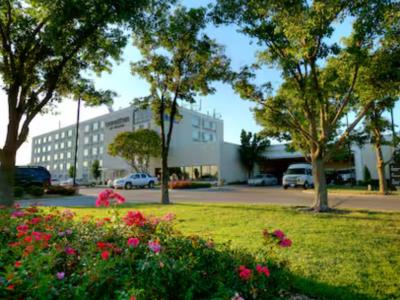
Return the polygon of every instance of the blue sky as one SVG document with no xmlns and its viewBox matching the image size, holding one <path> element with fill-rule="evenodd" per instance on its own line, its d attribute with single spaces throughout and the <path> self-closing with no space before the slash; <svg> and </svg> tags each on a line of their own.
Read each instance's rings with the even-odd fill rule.
<svg viewBox="0 0 400 300">
<path fill-rule="evenodd" d="M 202 103 L 201 111 L 212 114 L 214 110 L 221 115 L 224 122 L 224 135 L 226 141 L 238 143 L 241 129 L 255 132 L 261 130 L 254 121 L 251 109 L 254 105 L 250 102 L 242 100 L 237 96 L 229 85 L 215 82 L 216 94 L 205 97 L 199 97 L 197 101 Z M 98 88 L 115 90 L 119 95 L 115 100 L 113 107 L 117 109 L 128 106 L 133 98 L 148 95 L 148 86 L 145 81 L 130 74 L 130 63 L 140 59 L 140 54 L 132 45 L 128 45 L 124 51 L 123 62 L 115 65 L 111 74 L 104 74 L 100 77 L 93 77 Z M 251 44 L 249 39 L 236 31 L 235 26 L 227 26 L 216 28 L 210 25 L 206 31 L 209 36 L 216 39 L 219 43 L 225 46 L 227 56 L 231 58 L 233 68 L 238 70 L 241 66 L 255 62 L 255 54 L 258 48 L 255 43 Z M 60 125 L 65 126 L 75 123 L 76 113 L 76 103 L 70 100 L 66 100 L 58 106 L 52 114 L 38 116 L 32 123 L 29 140 L 18 150 L 17 164 L 26 164 L 30 162 L 30 145 L 31 137 L 55 129 Z M 276 87 L 281 81 L 280 74 L 276 69 L 264 68 L 259 72 L 258 83 L 270 82 Z M 108 112 L 106 107 L 99 107 L 95 108 L 83 108 L 81 120 L 85 120 Z M 337 26 L 332 39 L 339 41 L 341 37 L 348 34 L 351 30 L 350 21 Z M 0 113 L 0 144 L 4 141 L 6 129 L 6 113 L 3 109 Z M 205 5 L 211 1 L 204 0 L 187 0 L 182 3 L 187 6 Z M 400 109 L 399 104 L 395 111 L 396 123 L 399 123 Z M 5 97 L 4 92 L 0 91 L 0 98 Z"/>
</svg>

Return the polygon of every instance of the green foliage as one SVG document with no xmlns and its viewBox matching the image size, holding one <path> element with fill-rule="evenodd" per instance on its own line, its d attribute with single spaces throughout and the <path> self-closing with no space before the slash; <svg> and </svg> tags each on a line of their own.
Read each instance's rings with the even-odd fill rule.
<svg viewBox="0 0 400 300">
<path fill-rule="evenodd" d="M 122 132 L 117 135 L 108 147 L 108 153 L 112 156 L 118 156 L 122 158 L 134 169 L 138 172 L 141 171 L 148 172 L 150 158 L 156 158 L 160 156 L 161 148 L 161 140 L 159 135 L 156 131 L 149 129 L 141 129 L 131 132 Z"/>
<path fill-rule="evenodd" d="M 53 194 L 60 195 L 71 196 L 76 194 L 76 190 L 74 187 L 70 186 L 62 186 L 59 185 L 55 186 L 49 186 L 46 190 L 46 194 Z"/>
<path fill-rule="evenodd" d="M 5 246 L 0 248 L 0 274 L 2 281 L 0 288 L 0 298 L 5 299 L 16 298 L 51 299 L 55 298 L 76 299 L 129 299 L 134 296 L 138 299 L 231 299 L 237 293 L 247 299 L 255 298 L 264 299 L 277 297 L 282 290 L 290 288 L 289 275 L 283 262 L 268 255 L 275 248 L 286 250 L 277 245 L 281 241 L 272 235 L 264 237 L 267 247 L 262 247 L 258 253 L 253 255 L 243 250 L 233 249 L 227 244 L 216 244 L 210 239 L 204 239 L 194 235 L 186 237 L 174 230 L 171 223 L 174 215 L 168 214 L 160 218 L 143 216 L 139 211 L 131 212 L 121 218 L 116 210 L 112 218 L 97 219 L 86 216 L 83 221 L 73 219 L 75 214 L 69 210 L 60 211 L 54 208 L 47 214 L 32 207 L 25 210 L 0 210 L 0 228 L 5 229 L 0 236 L 0 243 Z M 243 265 L 253 272 L 249 278 L 242 279 L 238 268 Z M 270 277 L 255 270 L 258 264 L 269 267 Z M 128 224 L 126 218 L 130 213 L 131 218 L 137 218 L 141 223 Z M 137 238 L 136 243 L 129 243 L 130 238 Z M 258 234 L 262 241 L 262 232 Z"/>
<path fill-rule="evenodd" d="M 73 178 L 75 173 L 75 167 L 72 165 L 71 165 L 68 170 L 68 176 L 71 178 Z"/>
<path fill-rule="evenodd" d="M 255 164 L 262 161 L 264 158 L 263 154 L 266 151 L 270 144 L 269 140 L 261 136 L 256 134 L 252 134 L 251 132 L 247 132 L 242 128 L 240 139 L 241 143 L 239 150 L 239 154 L 242 164 L 247 168 L 249 178 L 252 175 Z"/>
<path fill-rule="evenodd" d="M 371 182 L 371 174 L 369 168 L 366 166 L 364 166 L 364 183 L 365 181 L 368 185 L 369 182 Z"/>
<path fill-rule="evenodd" d="M 39 197 L 44 195 L 44 188 L 40 186 L 31 186 L 28 188 L 28 192 L 30 195 Z"/>
<path fill-rule="evenodd" d="M 19 186 L 15 186 L 14 189 L 14 196 L 18 198 L 22 197 L 24 193 L 24 188 Z"/>
<path fill-rule="evenodd" d="M 97 179 L 100 178 L 102 172 L 100 167 L 100 163 L 99 160 L 94 160 L 91 166 L 91 173 L 92 175 L 95 180 L 99 180 Z"/>
</svg>

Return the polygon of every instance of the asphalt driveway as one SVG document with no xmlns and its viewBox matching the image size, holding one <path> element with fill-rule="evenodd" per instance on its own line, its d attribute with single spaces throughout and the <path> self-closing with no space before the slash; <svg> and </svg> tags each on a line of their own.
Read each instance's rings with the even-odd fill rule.
<svg viewBox="0 0 400 300">
<path fill-rule="evenodd" d="M 206 189 L 190 190 L 174 190 L 170 191 L 170 197 L 172 202 L 206 202 L 221 203 L 226 202 L 248 204 L 270 204 L 294 206 L 309 206 L 312 204 L 313 194 L 312 190 L 304 191 L 301 189 L 292 189 L 284 190 L 280 187 L 259 187 L 237 186 L 226 186 L 226 187 Z M 359 195 L 351 194 L 341 194 L 333 193 L 329 195 L 330 206 L 334 208 L 345 208 L 362 209 L 376 211 L 400 211 L 400 196 Z M 100 188 L 82 188 L 80 191 L 81 196 L 77 196 L 62 198 L 49 198 L 38 201 L 33 200 L 21 200 L 20 203 L 25 206 L 37 201 L 40 205 L 51 206 L 94 206 L 94 202 L 98 193 L 103 189 Z M 129 203 L 160 203 L 160 189 L 134 189 L 132 190 L 117 190 L 124 195 Z"/>
</svg>

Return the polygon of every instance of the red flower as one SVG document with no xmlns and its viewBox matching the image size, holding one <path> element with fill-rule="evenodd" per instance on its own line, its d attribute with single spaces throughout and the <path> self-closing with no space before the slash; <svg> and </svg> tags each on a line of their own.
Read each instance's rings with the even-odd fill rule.
<svg viewBox="0 0 400 300">
<path fill-rule="evenodd" d="M 130 299 L 131 300 L 136 300 L 136 297 L 135 296 L 131 296 Z"/>
<path fill-rule="evenodd" d="M 268 268 L 269 267 L 258 265 L 257 264 L 256 269 L 259 274 L 263 274 L 267 277 L 271 276 L 270 275 L 270 272 Z"/>
<path fill-rule="evenodd" d="M 127 242 L 128 246 L 130 246 L 136 248 L 140 242 L 138 238 L 134 237 L 135 238 L 129 238 Z"/>
<path fill-rule="evenodd" d="M 76 250 L 71 247 L 67 247 L 66 246 L 65 251 L 67 255 L 76 255 Z"/>
<path fill-rule="evenodd" d="M 39 224 L 37 223 L 41 222 L 41 218 L 39 217 L 35 217 L 30 220 L 30 224 Z"/>
<path fill-rule="evenodd" d="M 29 226 L 25 224 L 20 224 L 22 225 L 18 225 L 16 228 L 18 232 L 24 232 L 24 233 L 28 231 L 29 230 Z"/>
<path fill-rule="evenodd" d="M 12 211 L 11 218 L 19 218 L 25 216 L 25 213 L 23 211 L 17 210 L 13 212 Z"/>
<path fill-rule="evenodd" d="M 31 243 L 32 241 L 32 236 L 26 236 L 24 239 L 25 242 L 27 243 Z"/>
<path fill-rule="evenodd" d="M 22 263 L 20 261 L 16 261 L 14 265 L 17 269 L 18 268 L 22 266 Z"/>
<path fill-rule="evenodd" d="M 143 214 L 139 211 L 134 211 L 136 212 L 131 211 L 127 211 L 129 212 L 123 218 L 124 221 L 126 225 L 130 226 L 134 225 L 139 226 L 144 226 L 146 221 L 146 219 Z"/>
<path fill-rule="evenodd" d="M 285 236 L 286 235 L 282 232 L 284 231 L 279 230 L 275 230 L 273 233 L 273 235 L 280 239 L 283 239 Z"/>
<path fill-rule="evenodd" d="M 239 276 L 242 280 L 246 280 L 246 281 L 250 279 L 252 274 L 252 271 L 244 266 L 242 265 L 240 266 L 239 267 Z"/>
<path fill-rule="evenodd" d="M 27 211 L 31 213 L 35 213 L 39 211 L 38 210 L 37 207 L 33 206 L 30 206 L 32 207 L 26 208 L 26 212 Z"/>
<path fill-rule="evenodd" d="M 110 255 L 111 254 L 107 251 L 103 251 L 101 254 L 101 258 L 104 260 L 108 260 Z"/>
<path fill-rule="evenodd" d="M 290 239 L 286 238 L 284 238 L 284 240 L 283 238 L 279 244 L 281 247 L 290 247 L 292 245 L 292 241 Z"/>
<path fill-rule="evenodd" d="M 8 290 L 14 290 L 15 285 L 14 287 L 14 285 L 9 285 L 5 288 Z"/>
</svg>

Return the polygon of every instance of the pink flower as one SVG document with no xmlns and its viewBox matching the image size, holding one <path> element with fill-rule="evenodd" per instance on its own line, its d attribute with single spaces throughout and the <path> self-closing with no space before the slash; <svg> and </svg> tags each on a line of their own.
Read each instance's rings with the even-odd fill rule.
<svg viewBox="0 0 400 300">
<path fill-rule="evenodd" d="M 259 274 L 263 274 L 267 277 L 271 276 L 270 275 L 270 272 L 268 268 L 269 267 L 258 265 L 257 264 L 256 269 L 258 273 Z"/>
<path fill-rule="evenodd" d="M 69 209 L 65 209 L 61 212 L 61 216 L 66 219 L 70 219 L 69 220 L 73 219 L 76 214 L 74 213 L 76 212 L 74 212 Z"/>
<path fill-rule="evenodd" d="M 61 280 L 64 279 L 65 275 L 65 273 L 63 272 L 57 272 L 56 275 L 57 279 Z"/>
<path fill-rule="evenodd" d="M 68 255 L 76 255 L 76 250 L 71 247 L 67 247 L 66 246 L 65 251 L 67 254 Z"/>
<path fill-rule="evenodd" d="M 125 196 L 124 198 L 121 194 L 113 192 L 115 193 L 113 193 L 115 200 L 116 198 L 117 203 L 120 204 L 124 203 L 126 201 Z"/>
<path fill-rule="evenodd" d="M 174 213 L 170 212 L 168 213 L 161 218 L 163 221 L 167 221 L 168 222 L 174 220 L 176 216 Z"/>
<path fill-rule="evenodd" d="M 286 235 L 282 232 L 284 231 L 279 230 L 275 230 L 273 233 L 273 235 L 280 239 L 283 239 L 285 236 Z"/>
<path fill-rule="evenodd" d="M 244 298 L 239 295 L 241 294 L 236 293 L 235 294 L 231 299 L 232 300 L 246 300 Z"/>
<path fill-rule="evenodd" d="M 290 247 L 292 245 L 292 241 L 291 240 L 287 238 L 283 238 L 279 244 L 281 247 Z"/>
<path fill-rule="evenodd" d="M 31 219 L 30 222 L 32 224 L 36 224 L 40 223 L 42 219 L 39 217 L 35 217 Z"/>
<path fill-rule="evenodd" d="M 68 229 L 64 232 L 68 235 L 70 235 L 74 232 L 70 229 Z"/>
<path fill-rule="evenodd" d="M 148 245 L 151 250 L 156 253 L 159 253 L 161 249 L 161 247 L 158 241 L 149 241 Z"/>
<path fill-rule="evenodd" d="M 108 207 L 110 204 L 110 200 L 116 199 L 116 204 L 121 204 L 125 202 L 126 200 L 121 194 L 114 192 L 110 189 L 106 189 L 99 193 L 95 203 L 97 207 L 102 206 Z"/>
<path fill-rule="evenodd" d="M 11 217 L 14 218 L 19 218 L 24 216 L 25 214 L 23 211 L 17 210 L 13 212 L 12 211 Z"/>
<path fill-rule="evenodd" d="M 128 246 L 130 246 L 136 248 L 140 242 L 138 238 L 134 237 L 133 238 L 129 238 L 127 242 Z"/>
<path fill-rule="evenodd" d="M 104 260 L 108 260 L 110 256 L 110 253 L 107 251 L 103 251 L 101 254 L 101 258 Z"/>
<path fill-rule="evenodd" d="M 29 227 L 28 225 L 24 224 L 20 225 L 19 224 L 16 228 L 18 232 L 24 232 L 24 233 L 28 231 Z"/>
<path fill-rule="evenodd" d="M 145 225 L 146 219 L 143 214 L 139 211 L 134 211 L 136 212 L 130 211 L 128 211 L 126 215 L 123 218 L 124 221 L 126 225 L 131 226 L 133 225 L 140 226 L 140 227 Z"/>
<path fill-rule="evenodd" d="M 246 281 L 250 279 L 252 274 L 252 271 L 244 266 L 242 265 L 240 266 L 239 267 L 239 276 L 242 280 L 246 280 Z"/>
</svg>

